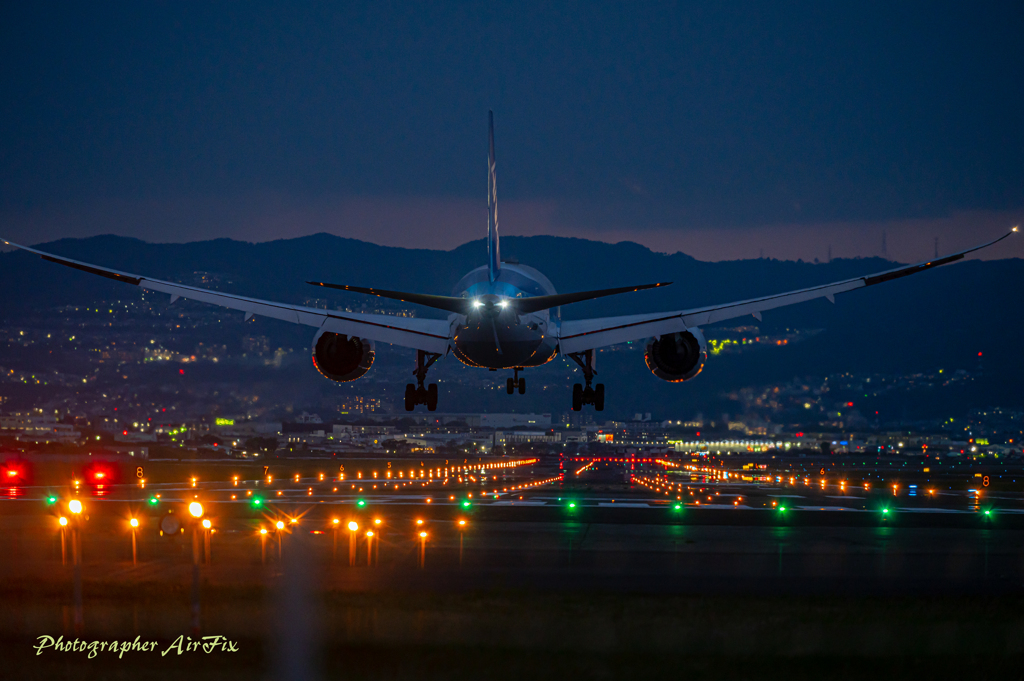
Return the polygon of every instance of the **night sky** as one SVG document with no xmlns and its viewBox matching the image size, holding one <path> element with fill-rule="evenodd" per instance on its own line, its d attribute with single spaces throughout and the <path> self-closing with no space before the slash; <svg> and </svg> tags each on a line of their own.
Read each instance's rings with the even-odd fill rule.
<svg viewBox="0 0 1024 681">
<path fill-rule="evenodd" d="M 632 240 L 661 251 L 683 251 L 704 259 L 765 257 L 810 259 L 880 255 L 884 231 L 891 258 L 913 260 L 931 257 L 936 236 L 943 252 L 996 236 L 1024 219 L 1024 2 L 1012 2 L 708 3 L 662 4 L 589 2 L 520 4 L 302 3 L 5 3 L 1 21 L 0 235 L 26 243 L 112 232 L 160 242 L 220 237 L 260 241 L 324 231 L 387 244 L 448 249 L 484 235 L 486 228 L 486 121 L 488 108 L 495 111 L 502 234 L 553 234 L 611 241 Z M 1024 256 L 1024 238 L 985 257 Z"/>
</svg>

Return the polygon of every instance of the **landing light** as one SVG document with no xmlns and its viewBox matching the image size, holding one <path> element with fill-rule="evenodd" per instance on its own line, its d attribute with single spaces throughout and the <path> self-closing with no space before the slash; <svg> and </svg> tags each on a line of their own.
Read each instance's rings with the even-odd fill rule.
<svg viewBox="0 0 1024 681">
<path fill-rule="evenodd" d="M 508 306 L 508 301 L 506 300 L 501 300 L 498 305 L 502 308 L 507 308 Z"/>
<path fill-rule="evenodd" d="M 474 299 L 472 302 L 473 307 L 476 308 L 480 307 L 484 304 L 478 299 Z"/>
</svg>

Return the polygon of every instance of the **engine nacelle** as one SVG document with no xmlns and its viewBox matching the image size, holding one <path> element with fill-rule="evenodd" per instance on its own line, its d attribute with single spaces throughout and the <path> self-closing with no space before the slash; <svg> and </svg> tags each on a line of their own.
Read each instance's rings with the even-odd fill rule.
<svg viewBox="0 0 1024 681">
<path fill-rule="evenodd" d="M 650 339 L 647 344 L 645 354 L 645 362 L 652 373 L 660 379 L 672 382 L 682 382 L 693 378 L 700 373 L 707 358 L 707 348 L 705 339 L 699 328 L 693 328 L 684 332 L 664 335 L 660 337 Z"/>
<path fill-rule="evenodd" d="M 363 376 L 371 367 L 375 354 L 373 341 L 337 333 L 320 331 L 314 338 L 312 360 L 319 372 L 328 379 L 339 382 L 353 381 Z"/>
</svg>

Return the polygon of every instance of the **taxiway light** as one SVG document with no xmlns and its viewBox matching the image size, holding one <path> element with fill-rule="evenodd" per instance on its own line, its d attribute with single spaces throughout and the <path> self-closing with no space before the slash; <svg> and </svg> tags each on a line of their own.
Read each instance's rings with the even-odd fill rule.
<svg viewBox="0 0 1024 681">
<path fill-rule="evenodd" d="M 279 530 L 283 530 L 285 526 L 285 524 L 281 521 L 277 521 L 276 524 L 276 528 Z"/>
<path fill-rule="evenodd" d="M 82 503 L 77 499 L 73 499 L 69 502 L 68 507 L 70 512 L 77 515 L 81 513 L 83 509 Z"/>
<path fill-rule="evenodd" d="M 155 505 L 159 503 L 159 499 L 158 498 L 154 496 L 149 499 L 149 503 L 152 505 Z"/>
<path fill-rule="evenodd" d="M 353 532 L 358 531 L 359 527 L 358 523 L 354 521 L 350 521 L 347 526 L 349 530 Z"/>
<path fill-rule="evenodd" d="M 467 500 L 467 501 L 462 502 L 462 506 L 465 508 L 466 508 L 470 507 L 471 503 Z"/>
<path fill-rule="evenodd" d="M 61 526 L 66 526 L 68 523 L 67 517 L 62 516 L 60 517 L 59 517 L 58 521 Z"/>
<path fill-rule="evenodd" d="M 136 528 L 139 526 L 139 522 L 137 518 L 131 518 L 129 522 L 130 526 L 134 528 Z"/>
<path fill-rule="evenodd" d="M 985 510 L 984 513 L 987 516 L 991 514 L 991 510 Z"/>
<path fill-rule="evenodd" d="M 361 499 L 360 498 L 357 502 L 357 506 L 361 507 L 365 506 L 366 502 L 365 500 Z"/>
<path fill-rule="evenodd" d="M 568 508 L 572 509 L 576 507 L 576 506 L 575 502 L 571 502 L 568 504 Z"/>
<path fill-rule="evenodd" d="M 251 502 L 252 506 L 257 507 L 258 507 L 262 505 L 262 499 L 258 497 L 254 497 Z"/>
<path fill-rule="evenodd" d="M 191 515 L 196 518 L 201 518 L 204 512 L 202 504 L 196 501 L 194 501 L 189 504 L 188 510 Z"/>
<path fill-rule="evenodd" d="M 46 501 L 48 505 L 52 505 L 56 503 L 58 499 L 55 495 L 51 495 L 47 497 Z"/>
<path fill-rule="evenodd" d="M 678 510 L 677 511 L 682 509 L 682 505 L 680 504 L 675 504 L 673 507 L 674 510 Z"/>
</svg>

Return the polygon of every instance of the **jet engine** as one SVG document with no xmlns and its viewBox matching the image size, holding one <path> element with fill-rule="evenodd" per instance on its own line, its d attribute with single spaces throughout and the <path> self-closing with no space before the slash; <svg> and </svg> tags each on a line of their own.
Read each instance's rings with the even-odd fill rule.
<svg viewBox="0 0 1024 681">
<path fill-rule="evenodd" d="M 663 380 L 673 382 L 682 382 L 693 378 L 700 373 L 707 358 L 707 348 L 705 339 L 698 328 L 693 328 L 684 332 L 669 334 L 650 339 L 647 344 L 645 354 L 645 362 L 653 374 Z"/>
<path fill-rule="evenodd" d="M 363 376 L 371 367 L 375 354 L 373 341 L 337 333 L 320 331 L 314 338 L 312 360 L 319 372 L 328 379 L 339 382 L 353 381 Z"/>
</svg>

